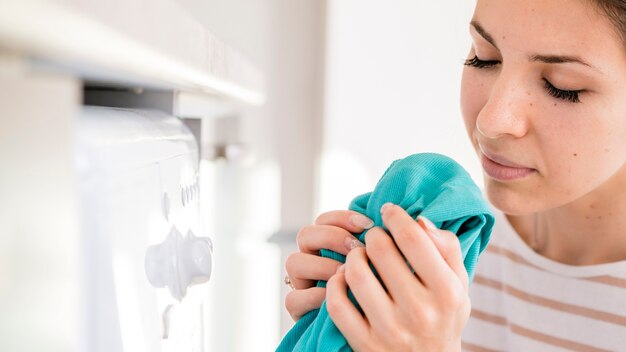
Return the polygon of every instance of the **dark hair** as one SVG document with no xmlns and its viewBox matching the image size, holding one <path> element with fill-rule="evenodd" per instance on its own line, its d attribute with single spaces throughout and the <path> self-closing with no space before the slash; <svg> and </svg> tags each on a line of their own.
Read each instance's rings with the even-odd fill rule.
<svg viewBox="0 0 626 352">
<path fill-rule="evenodd" d="M 593 1 L 602 13 L 607 16 L 610 21 L 615 25 L 617 31 L 626 47 L 626 0 L 597 0 Z"/>
</svg>

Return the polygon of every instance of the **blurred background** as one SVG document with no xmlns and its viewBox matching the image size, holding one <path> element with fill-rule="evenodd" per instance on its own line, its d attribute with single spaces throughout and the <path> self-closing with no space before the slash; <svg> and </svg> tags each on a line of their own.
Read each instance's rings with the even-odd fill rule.
<svg viewBox="0 0 626 352">
<path fill-rule="evenodd" d="M 370 191 L 391 161 L 418 152 L 444 153 L 464 165 L 478 184 L 482 184 L 481 172 L 465 132 L 459 108 L 460 76 L 470 44 L 468 25 L 475 2 L 442 1 L 162 0 L 111 1 L 101 4 L 83 0 L 16 1 L 0 0 L 0 251 L 0 350 L 25 351 L 140 351 L 271 351 L 293 324 L 284 307 L 284 259 L 296 249 L 295 234 L 323 211 L 346 208 L 354 196 Z M 183 295 L 171 285 L 157 285 L 147 266 L 156 265 L 157 277 L 168 259 L 152 261 L 143 255 L 148 246 L 164 242 L 171 228 L 210 238 L 210 255 L 202 270 L 205 283 L 191 287 Z M 136 166 L 118 166 L 135 151 L 150 164 L 159 165 L 158 175 Z M 132 117 L 121 114 L 123 109 L 146 109 L 161 112 Z M 189 154 L 175 164 L 165 162 Z M 112 196 L 109 188 L 127 197 Z M 127 144 L 141 138 L 143 145 Z M 147 189 L 153 176 L 155 190 Z M 171 188 L 164 180 L 172 174 Z"/>
</svg>

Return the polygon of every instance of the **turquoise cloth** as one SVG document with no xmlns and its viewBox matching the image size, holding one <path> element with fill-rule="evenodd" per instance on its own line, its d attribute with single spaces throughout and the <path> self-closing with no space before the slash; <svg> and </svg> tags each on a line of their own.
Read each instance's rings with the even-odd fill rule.
<svg viewBox="0 0 626 352">
<path fill-rule="evenodd" d="M 465 266 L 471 281 L 479 254 L 484 250 L 489 240 L 495 220 L 488 205 L 483 199 L 481 192 L 464 169 L 453 160 L 443 155 L 427 153 L 413 155 L 393 162 L 383 175 L 372 192 L 358 196 L 351 202 L 349 209 L 362 213 L 374 221 L 376 226 L 383 226 L 380 211 L 382 205 L 389 202 L 399 205 L 415 218 L 420 214 L 431 220 L 439 228 L 453 232 L 459 237 Z M 322 351 L 326 352 L 351 351 L 350 347 L 343 336 L 329 317 L 325 300 L 321 307 L 304 315 L 285 336 L 276 351 Z M 323 248 L 320 255 L 345 262 L 345 256 Z M 356 236 L 363 242 L 367 231 Z M 352 294 L 348 292 L 350 299 L 359 307 Z M 319 281 L 317 286 L 325 287 L 326 281 Z"/>
</svg>

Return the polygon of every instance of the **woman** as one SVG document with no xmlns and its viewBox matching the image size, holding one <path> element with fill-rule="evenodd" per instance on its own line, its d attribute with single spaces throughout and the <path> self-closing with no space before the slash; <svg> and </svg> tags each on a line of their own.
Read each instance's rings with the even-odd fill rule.
<svg viewBox="0 0 626 352">
<path fill-rule="evenodd" d="M 473 43 L 465 66 L 462 81 L 461 108 L 467 131 L 485 172 L 485 193 L 498 215 L 491 242 L 477 265 L 475 280 L 469 289 L 455 235 L 440 230 L 435 236 L 424 236 L 425 223 L 418 223 L 397 206 L 386 207 L 382 216 L 393 237 L 413 238 L 396 246 L 380 228 L 371 229 L 366 236 L 367 250 L 351 236 L 371 226 L 368 219 L 347 211 L 334 211 L 320 215 L 314 225 L 301 229 L 297 239 L 300 251 L 289 258 L 285 268 L 296 289 L 286 297 L 286 307 L 295 320 L 327 299 L 330 316 L 353 348 L 360 351 L 407 350 L 466 351 L 615 350 L 626 349 L 626 227 L 626 135 L 626 0 L 478 0 L 469 28 Z M 402 257 L 425 258 L 419 263 L 438 275 L 409 276 Z M 347 254 L 346 265 L 315 255 L 321 247 Z M 345 297 L 347 288 L 364 298 L 362 316 Z M 367 266 L 370 259 L 386 285 L 396 289 L 384 291 Z M 315 280 L 329 280 L 327 289 L 313 287 Z"/>
</svg>

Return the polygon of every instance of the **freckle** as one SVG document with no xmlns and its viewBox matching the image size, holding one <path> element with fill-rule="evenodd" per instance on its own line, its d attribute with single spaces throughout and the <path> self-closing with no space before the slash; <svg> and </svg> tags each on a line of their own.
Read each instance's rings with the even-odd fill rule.
<svg viewBox="0 0 626 352">
<path fill-rule="evenodd" d="M 598 216 L 597 218 L 598 220 L 602 220 L 603 217 L 602 216 Z"/>
<path fill-rule="evenodd" d="M 605 150 L 605 152 L 609 153 L 607 152 L 611 151 L 607 148 Z"/>
<path fill-rule="evenodd" d="M 595 205 L 591 204 L 593 205 L 590 205 L 591 210 L 592 209 L 595 209 Z"/>
<path fill-rule="evenodd" d="M 573 155 L 576 157 L 579 155 L 576 153 Z"/>
<path fill-rule="evenodd" d="M 588 220 L 590 220 L 590 217 L 588 216 L 584 217 Z"/>
<path fill-rule="evenodd" d="M 528 104 L 530 105 L 531 108 L 533 105 L 533 103 Z"/>
<path fill-rule="evenodd" d="M 557 103 L 552 104 L 555 106 L 557 106 Z"/>
<path fill-rule="evenodd" d="M 507 38 L 506 37 L 504 34 L 502 37 L 503 40 Z"/>
</svg>

